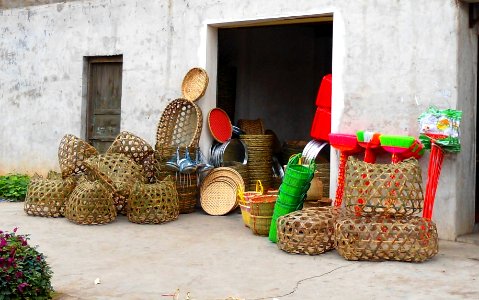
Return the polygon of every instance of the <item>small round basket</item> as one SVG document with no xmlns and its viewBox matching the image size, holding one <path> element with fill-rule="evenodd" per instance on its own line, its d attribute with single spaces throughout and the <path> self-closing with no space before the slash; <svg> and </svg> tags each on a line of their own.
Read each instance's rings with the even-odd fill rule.
<svg viewBox="0 0 479 300">
<path fill-rule="evenodd" d="M 431 258 L 438 253 L 438 237 L 435 223 L 424 218 L 413 216 L 408 216 L 400 218 L 394 218 L 386 216 L 377 215 L 372 217 L 360 216 L 341 217 L 335 224 L 335 238 L 336 248 L 339 254 L 344 258 L 348 260 L 365 260 L 376 261 L 389 260 L 415 262 L 421 262 Z"/>
<path fill-rule="evenodd" d="M 76 184 L 73 178 L 70 177 L 66 179 L 50 179 L 36 178 L 31 180 L 28 186 L 27 193 L 24 204 L 24 210 L 27 215 L 45 217 L 62 217 L 64 213 L 65 205 Z"/>
<path fill-rule="evenodd" d="M 277 197 L 277 195 L 260 195 L 256 196 L 253 196 L 249 202 L 250 210 L 250 214 L 256 216 L 266 216 L 271 217 L 273 214 L 276 201 Z"/>
<path fill-rule="evenodd" d="M 182 94 L 185 99 L 195 102 L 199 99 L 204 95 L 208 85 L 209 79 L 207 73 L 204 69 L 200 68 L 193 68 L 188 71 L 183 80 L 182 85 Z"/>
<path fill-rule="evenodd" d="M 277 244 L 279 249 L 291 253 L 314 255 L 320 254 L 330 250 L 334 249 L 334 225 L 339 213 L 333 207 L 327 208 L 310 208 L 290 213 L 277 219 Z"/>
<path fill-rule="evenodd" d="M 83 164 L 84 160 L 92 156 L 98 155 L 98 151 L 92 146 L 86 142 L 71 134 L 66 134 L 62 139 L 59 146 L 58 151 L 58 156 L 62 177 L 65 178 L 71 175 L 77 174 L 81 174 L 85 172 L 85 168 Z"/>
<path fill-rule="evenodd" d="M 99 181 L 91 182 L 83 178 L 79 180 L 79 181 L 66 204 L 65 211 L 65 217 L 72 222 L 83 225 L 92 225 L 109 223 L 115 220 L 117 213 L 113 201 L 111 192 Z"/>
<path fill-rule="evenodd" d="M 158 224 L 175 220 L 179 217 L 179 207 L 178 196 L 174 182 L 169 178 L 168 178 L 161 182 L 152 184 L 136 183 L 128 201 L 127 212 L 128 219 L 130 222 L 142 224 Z"/>
</svg>

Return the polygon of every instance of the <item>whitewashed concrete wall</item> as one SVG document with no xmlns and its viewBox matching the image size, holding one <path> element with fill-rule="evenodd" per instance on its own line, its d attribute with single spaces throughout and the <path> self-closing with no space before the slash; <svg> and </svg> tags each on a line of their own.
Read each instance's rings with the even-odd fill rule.
<svg viewBox="0 0 479 300">
<path fill-rule="evenodd" d="M 206 95 L 199 103 L 205 113 L 215 104 L 216 76 L 216 28 L 227 23 L 329 14 L 334 14 L 333 50 L 333 131 L 352 132 L 359 128 L 374 128 L 386 133 L 417 135 L 416 117 L 430 105 L 467 109 L 463 129 L 468 132 L 463 139 L 463 152 L 456 157 L 451 156 L 446 159 L 438 193 L 435 216 L 442 238 L 454 239 L 457 235 L 473 230 L 474 174 L 475 112 L 475 75 L 477 71 L 473 63 L 478 40 L 467 27 L 467 8 L 453 0 L 418 1 L 412 0 L 389 1 L 385 0 L 323 0 L 205 1 L 201 0 L 181 1 L 100 0 L 96 1 L 79 1 L 0 11 L 0 99 L 1 103 L 0 142 L 0 174 L 12 171 L 45 173 L 48 169 L 57 168 L 56 152 L 59 140 L 65 133 L 84 134 L 84 113 L 83 56 L 124 54 L 122 112 L 122 128 L 138 134 L 153 143 L 157 120 L 169 100 L 179 97 L 182 77 L 193 66 L 204 66 L 210 74 L 211 82 Z M 208 132 L 203 130 L 202 147 L 208 147 L 210 140 Z M 426 156 L 421 162 L 425 170 L 428 161 Z"/>
</svg>

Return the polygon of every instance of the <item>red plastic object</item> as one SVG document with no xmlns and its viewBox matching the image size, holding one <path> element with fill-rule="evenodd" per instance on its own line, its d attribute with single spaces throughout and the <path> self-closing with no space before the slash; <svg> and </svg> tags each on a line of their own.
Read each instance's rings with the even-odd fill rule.
<svg viewBox="0 0 479 300">
<path fill-rule="evenodd" d="M 328 74 L 323 77 L 319 88 L 316 100 L 316 106 L 327 110 L 331 111 L 332 93 L 332 74 Z"/>
<path fill-rule="evenodd" d="M 310 134 L 313 139 L 325 141 L 329 141 L 329 136 L 331 129 L 331 112 L 320 108 L 317 108 L 313 122 Z"/>
<path fill-rule="evenodd" d="M 430 220 L 432 217 L 435 198 L 437 188 L 442 167 L 444 156 L 444 151 L 431 139 L 431 150 L 428 169 L 428 176 L 426 185 L 426 189 L 424 203 L 423 217 Z"/>
<path fill-rule="evenodd" d="M 358 141 L 359 146 L 365 149 L 364 162 L 371 163 L 375 163 L 376 159 L 376 153 L 381 147 L 379 138 L 380 134 L 378 133 L 374 133 L 372 139 L 368 142 L 360 142 Z"/>
<path fill-rule="evenodd" d="M 330 145 L 340 151 L 340 158 L 338 179 L 337 186 L 335 201 L 335 207 L 341 207 L 344 191 L 345 169 L 348 156 L 359 152 L 362 150 L 357 141 L 356 135 L 335 133 L 330 133 L 329 136 Z"/>
<path fill-rule="evenodd" d="M 210 131 L 214 139 L 220 143 L 224 143 L 230 139 L 232 135 L 232 125 L 230 120 L 226 112 L 219 108 L 214 108 L 209 111 L 208 117 L 208 123 Z"/>
</svg>

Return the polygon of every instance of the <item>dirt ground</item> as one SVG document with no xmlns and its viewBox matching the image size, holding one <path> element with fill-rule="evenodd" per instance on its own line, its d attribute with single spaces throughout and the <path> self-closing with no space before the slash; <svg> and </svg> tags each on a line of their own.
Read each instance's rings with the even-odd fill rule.
<svg viewBox="0 0 479 300">
<path fill-rule="evenodd" d="M 23 210 L 23 203 L 4 203 L 0 204 L 0 229 L 7 231 L 19 226 L 19 233 L 31 234 L 31 244 L 39 245 L 39 250 L 46 255 L 54 273 L 52 284 L 61 299 L 175 299 L 172 295 L 179 289 L 178 299 L 214 300 L 221 299 L 385 299 L 479 299 L 479 246 L 445 241 L 440 241 L 440 252 L 435 258 L 423 263 L 375 262 L 347 262 L 334 251 L 319 256 L 291 255 L 280 250 L 266 238 L 253 235 L 242 223 L 240 214 L 235 213 L 222 217 L 214 217 L 198 212 L 181 216 L 177 221 L 160 225 L 141 225 L 130 223 L 123 215 L 111 224 L 99 226 L 82 226 L 74 224 L 63 218 L 55 219 L 26 216 Z M 101 284 L 94 284 L 97 278 Z"/>
</svg>

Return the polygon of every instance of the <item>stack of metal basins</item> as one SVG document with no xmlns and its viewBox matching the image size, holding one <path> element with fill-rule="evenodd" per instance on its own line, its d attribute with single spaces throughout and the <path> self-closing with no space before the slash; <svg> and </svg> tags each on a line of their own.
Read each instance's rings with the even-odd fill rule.
<svg viewBox="0 0 479 300">
<path fill-rule="evenodd" d="M 294 164 L 290 162 L 286 167 L 285 174 L 283 181 L 280 187 L 278 196 L 273 215 L 269 235 L 269 239 L 273 242 L 277 242 L 276 220 L 282 216 L 297 210 L 301 208 L 312 179 L 314 174 L 315 166 L 314 161 L 309 165 Z"/>
<path fill-rule="evenodd" d="M 272 151 L 273 135 L 241 135 L 240 138 L 247 146 L 248 152 L 248 163 L 247 161 L 249 179 L 248 184 L 245 183 L 247 190 L 254 190 L 257 180 L 261 180 L 264 190 L 268 190 L 272 185 Z"/>
</svg>

